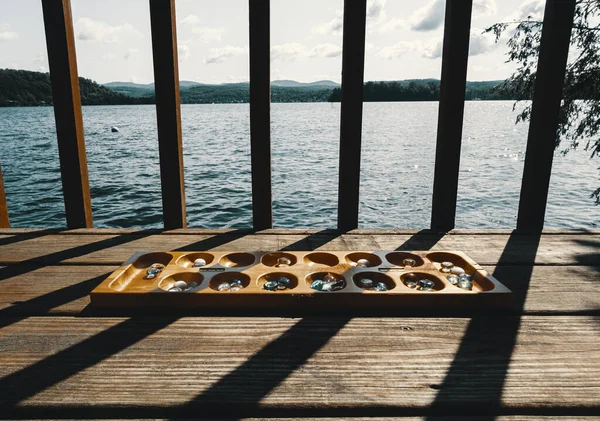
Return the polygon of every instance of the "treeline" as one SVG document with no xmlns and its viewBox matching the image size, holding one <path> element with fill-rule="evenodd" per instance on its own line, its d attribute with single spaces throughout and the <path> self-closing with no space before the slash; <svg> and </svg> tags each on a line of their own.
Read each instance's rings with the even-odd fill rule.
<svg viewBox="0 0 600 421">
<path fill-rule="evenodd" d="M 52 105 L 52 92 L 49 74 L 45 73 L 21 70 L 5 69 L 0 69 L 0 106 L 33 106 Z M 153 102 L 152 98 L 133 98 L 121 93 L 115 92 L 89 79 L 79 77 L 79 81 L 81 98 L 82 105 L 118 105 L 135 104 Z"/>
<path fill-rule="evenodd" d="M 236 84 L 210 85 L 194 86 L 181 91 L 181 103 L 186 104 L 236 103 L 249 103 L 249 83 L 238 83 Z M 276 103 L 319 102 L 326 102 L 331 94 L 332 88 L 316 87 L 289 87 L 271 86 L 271 102 Z"/>
<path fill-rule="evenodd" d="M 368 82 L 364 84 L 363 93 L 363 98 L 365 102 L 407 101 L 438 101 L 440 97 L 440 83 L 436 80 L 427 80 L 422 82 L 414 81 Z M 467 82 L 467 86 L 465 96 L 466 100 L 508 100 L 515 99 L 513 95 L 506 90 L 499 87 L 501 81 L 494 81 L 492 82 Z M 337 102 L 341 101 L 341 88 L 334 88 L 327 100 L 331 102 Z"/>
</svg>

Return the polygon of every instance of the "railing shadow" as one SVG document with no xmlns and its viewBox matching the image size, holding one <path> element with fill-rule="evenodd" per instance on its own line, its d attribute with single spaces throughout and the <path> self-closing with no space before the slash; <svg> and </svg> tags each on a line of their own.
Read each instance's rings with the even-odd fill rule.
<svg viewBox="0 0 600 421">
<path fill-rule="evenodd" d="M 49 234 L 57 234 L 61 233 L 61 229 L 42 229 L 34 231 L 19 234 L 15 234 L 9 237 L 5 238 L 0 238 L 0 246 L 4 246 L 17 243 L 23 241 L 39 238 Z"/>
<path fill-rule="evenodd" d="M 66 260 L 71 259 L 117 246 L 141 239 L 153 234 L 149 232 L 145 232 L 132 234 L 124 234 L 91 243 L 89 243 L 64 250 L 29 259 L 0 268 L 0 281 L 27 273 L 48 266 L 57 264 Z"/>
<path fill-rule="evenodd" d="M 448 233 L 444 232 L 441 232 L 424 229 L 425 230 L 421 230 L 412 236 L 406 241 L 395 249 L 398 251 L 426 250 L 430 249 L 434 246 Z"/>
<path fill-rule="evenodd" d="M 519 273 L 521 288 L 513 292 L 514 300 L 514 311 L 501 316 L 497 314 L 478 314 L 471 319 L 457 351 L 442 383 L 429 386 L 439 391 L 427 411 L 431 415 L 428 420 L 434 420 L 433 416 L 450 413 L 470 413 L 479 415 L 481 420 L 494 420 L 500 411 L 502 394 L 520 326 L 526 298 L 540 240 L 540 236 L 526 236 L 513 232 L 509 238 L 493 274 L 501 283 L 506 276 L 514 275 L 514 271 L 507 270 L 507 266 L 512 260 L 515 253 L 520 254 L 522 263 Z"/>
</svg>

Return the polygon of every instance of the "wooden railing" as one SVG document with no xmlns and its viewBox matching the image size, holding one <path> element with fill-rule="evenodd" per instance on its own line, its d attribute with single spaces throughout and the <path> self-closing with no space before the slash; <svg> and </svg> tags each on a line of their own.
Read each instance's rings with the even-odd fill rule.
<svg viewBox="0 0 600 421">
<path fill-rule="evenodd" d="M 545 12 L 518 215 L 517 230 L 535 233 L 543 228 L 563 85 L 576 0 L 546 0 Z M 41 0 L 42 4 L 53 96 L 67 224 L 69 228 L 93 227 L 70 0 Z M 446 0 L 446 8 L 431 227 L 439 232 L 454 228 L 455 220 L 472 6 L 473 0 Z M 149 0 L 153 51 L 164 227 L 168 229 L 186 226 L 175 9 L 175 0 Z M 344 0 L 344 7 L 338 218 L 338 229 L 343 230 L 357 229 L 359 217 L 359 197 L 366 16 L 367 0 Z M 250 78 L 250 122 L 253 222 L 254 228 L 260 230 L 272 227 L 270 113 L 270 0 L 249 0 Z M 9 227 L 5 195 L 0 172 L 0 227 Z"/>
</svg>

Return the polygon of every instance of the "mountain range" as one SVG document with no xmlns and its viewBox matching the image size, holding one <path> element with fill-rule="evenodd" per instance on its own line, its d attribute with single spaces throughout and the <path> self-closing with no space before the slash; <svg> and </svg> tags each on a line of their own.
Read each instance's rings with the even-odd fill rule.
<svg viewBox="0 0 600 421">
<path fill-rule="evenodd" d="M 52 105 L 52 93 L 49 74 L 22 70 L 0 69 L 0 106 L 29 106 Z M 138 84 L 130 82 L 112 82 L 101 85 L 89 79 L 79 77 L 82 105 L 155 104 L 154 84 Z M 438 101 L 440 81 L 436 79 L 412 79 L 408 80 L 373 82 L 367 82 L 364 86 L 364 101 Z M 272 103 L 291 102 L 337 102 L 341 100 L 341 89 L 338 83 L 328 80 L 322 80 L 308 83 L 289 80 L 276 80 L 271 83 L 271 99 Z M 180 81 L 180 99 L 182 104 L 243 103 L 249 102 L 249 82 L 214 84 L 207 84 L 191 81 Z M 510 92 L 495 88 L 503 81 L 484 81 L 482 82 L 467 82 L 466 91 L 466 99 L 502 100 L 513 99 Z"/>
</svg>

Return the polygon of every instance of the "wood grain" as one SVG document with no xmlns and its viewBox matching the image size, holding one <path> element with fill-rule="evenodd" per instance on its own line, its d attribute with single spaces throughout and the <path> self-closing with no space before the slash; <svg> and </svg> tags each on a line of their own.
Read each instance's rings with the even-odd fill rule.
<svg viewBox="0 0 600 421">
<path fill-rule="evenodd" d="M 180 93 L 178 67 L 178 60 L 175 7 L 175 0 L 150 0 L 150 13 L 155 89 L 160 166 L 162 202 L 164 227 L 168 229 L 186 227 L 185 187 L 184 182 L 180 103 Z"/>
<path fill-rule="evenodd" d="M 456 211 L 462 134 L 464 115 L 464 108 L 471 23 L 473 0 L 446 0 L 443 44 L 442 51 L 442 63 L 435 162 L 435 169 L 432 202 L 431 228 L 449 231 L 454 228 Z"/>
<path fill-rule="evenodd" d="M 242 250 L 263 251 L 284 249 L 307 250 L 311 249 L 328 250 L 346 250 L 359 249 L 392 250 L 398 248 L 405 250 L 420 249 L 445 250 L 459 250 L 465 252 L 481 265 L 514 264 L 563 265 L 600 265 L 600 234 L 572 235 L 566 234 L 542 236 L 538 247 L 534 237 L 502 234 L 492 235 L 448 235 L 442 236 L 351 234 L 342 235 L 266 234 L 249 234 L 233 232 L 225 234 L 205 235 L 182 235 L 137 233 L 120 235 L 99 235 L 86 234 L 78 235 L 52 234 L 0 246 L 0 264 L 12 264 L 22 262 L 52 264 L 62 263 L 119 265 L 137 251 L 202 250 Z M 536 246 L 535 256 L 529 256 Z M 510 247 L 506 247 L 510 238 Z"/>
<path fill-rule="evenodd" d="M 69 228 L 93 227 L 92 210 L 90 196 L 82 114 L 76 55 L 75 41 L 70 0 L 43 0 L 42 5 L 49 67 L 57 135 L 61 174 L 67 224 Z"/>
<path fill-rule="evenodd" d="M 23 315 L 61 314 L 68 313 L 76 314 L 84 310 L 89 303 L 89 293 L 107 277 L 117 266 L 63 266 L 30 267 L 26 272 L 6 277 L 0 283 L 0 310 L 4 308 L 4 313 Z M 526 295 L 523 311 L 527 314 L 556 313 L 600 313 L 600 267 L 574 266 L 535 266 L 531 272 L 530 268 L 519 266 L 485 266 L 484 269 L 493 274 L 519 297 Z M 0 267 L 0 274 L 10 274 L 10 272 Z"/>
<path fill-rule="evenodd" d="M 481 411 L 498 400 L 500 411 L 544 409 L 548 411 L 577 407 L 593 410 L 600 407 L 600 326 L 596 317 L 546 317 L 524 316 L 521 321 L 512 354 L 507 354 L 503 344 L 515 334 L 500 317 L 490 317 L 480 323 L 475 336 L 470 338 L 469 352 L 455 359 L 459 346 L 463 346 L 469 319 L 428 318 L 366 319 L 182 318 L 178 320 L 152 317 L 134 319 L 104 318 L 33 317 L 9 325 L 0 331 L 0 402 L 9 414 L 28 408 L 68 409 L 84 406 L 92 408 L 136 407 L 142 414 L 145 407 L 152 409 L 156 416 L 171 416 L 172 410 L 241 411 L 269 410 L 334 409 L 360 412 L 370 408 L 384 410 L 391 415 L 427 409 L 437 395 L 451 364 L 463 368 L 446 386 L 453 392 L 452 397 L 441 402 L 445 411 Z M 493 385 L 500 382 L 505 386 L 499 397 Z M 226 405 L 233 395 L 236 405 Z M 508 357 L 510 361 L 507 372 L 503 370 Z"/>
</svg>

